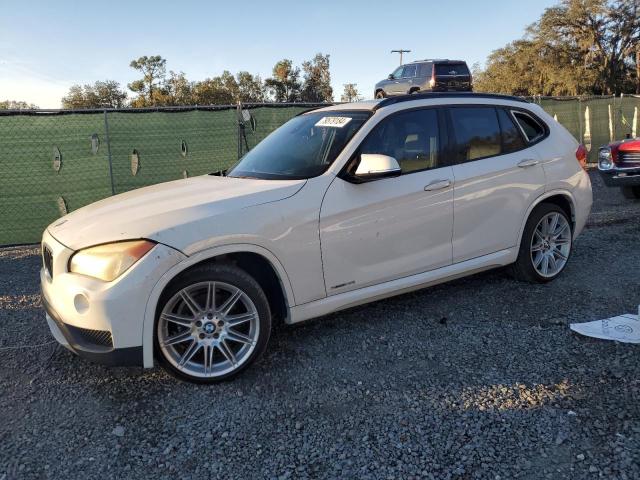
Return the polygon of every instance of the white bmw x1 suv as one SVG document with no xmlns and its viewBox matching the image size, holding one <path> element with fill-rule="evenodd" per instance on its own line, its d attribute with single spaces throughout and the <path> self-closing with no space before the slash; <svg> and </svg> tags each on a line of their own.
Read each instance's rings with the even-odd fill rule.
<svg viewBox="0 0 640 480">
<path fill-rule="evenodd" d="M 234 376 L 258 359 L 266 348 L 274 320 L 293 323 L 492 268 L 511 265 L 517 279 L 544 283 L 557 277 L 568 264 L 573 241 L 585 225 L 592 203 L 591 183 L 582 166 L 587 153 L 569 133 L 538 106 L 515 98 L 484 94 L 442 93 L 338 105 L 311 111 L 295 117 L 267 137 L 223 175 L 207 175 L 155 185 L 108 198 L 78 210 L 52 223 L 43 234 L 41 283 L 48 324 L 55 338 L 78 355 L 107 364 L 152 367 L 157 360 L 175 375 L 196 382 L 214 382 Z"/>
</svg>

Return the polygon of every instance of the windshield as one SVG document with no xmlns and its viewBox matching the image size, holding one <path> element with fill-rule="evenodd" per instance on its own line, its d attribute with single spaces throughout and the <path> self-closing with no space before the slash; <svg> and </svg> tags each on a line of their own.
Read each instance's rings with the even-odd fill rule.
<svg viewBox="0 0 640 480">
<path fill-rule="evenodd" d="M 245 177 L 265 179 L 299 179 L 310 178 L 321 174 L 328 168 L 351 138 L 370 116 L 372 112 L 327 111 L 306 114 L 295 117 L 273 132 L 246 154 L 242 158 L 226 175 L 232 177 Z"/>
</svg>

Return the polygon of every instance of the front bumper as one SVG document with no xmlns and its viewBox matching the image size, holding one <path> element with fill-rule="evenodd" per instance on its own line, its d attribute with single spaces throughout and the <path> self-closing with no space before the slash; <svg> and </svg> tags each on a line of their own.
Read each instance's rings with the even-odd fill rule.
<svg viewBox="0 0 640 480">
<path fill-rule="evenodd" d="M 113 347 L 110 332 L 108 336 L 109 341 L 101 340 L 94 334 L 95 341 L 91 341 L 91 334 L 85 332 L 101 332 L 93 330 L 76 328 L 65 324 L 43 296 L 43 306 L 45 310 L 47 322 L 54 338 L 61 344 L 79 356 L 95 363 L 111 366 L 143 366 L 143 346 L 122 348 L 117 349 Z M 107 337 L 106 333 L 101 333 L 101 337 Z"/>
<path fill-rule="evenodd" d="M 610 187 L 640 186 L 640 168 L 628 169 L 614 169 L 610 170 L 598 170 L 605 184 Z"/>
<path fill-rule="evenodd" d="M 47 246 L 52 255 L 51 274 L 44 268 L 40 271 L 42 300 L 50 330 L 57 341 L 80 356 L 96 362 L 111 365 L 143 365 L 143 328 L 146 308 L 155 309 L 155 305 L 147 305 L 151 291 L 163 274 L 186 257 L 180 252 L 159 243 L 132 267 L 114 281 L 106 282 L 86 276 L 68 272 L 68 262 L 74 252 L 56 240 L 47 231 L 43 236 L 43 245 Z"/>
</svg>

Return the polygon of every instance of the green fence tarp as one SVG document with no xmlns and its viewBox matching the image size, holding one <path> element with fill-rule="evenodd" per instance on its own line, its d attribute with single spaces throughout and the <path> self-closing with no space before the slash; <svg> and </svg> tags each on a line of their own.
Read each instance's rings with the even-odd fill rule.
<svg viewBox="0 0 640 480">
<path fill-rule="evenodd" d="M 88 113 L 72 112 L 20 112 L 0 115 L 0 244 L 6 245 L 38 242 L 45 227 L 65 213 L 108 196 L 144 186 L 225 169 L 237 162 L 238 154 L 250 149 L 274 130 L 294 116 L 317 105 L 271 105 L 244 105 L 252 116 L 254 121 L 243 121 L 244 129 L 239 128 L 239 120 L 242 116 L 235 106 L 142 110 L 96 111 Z M 634 134 L 634 116 L 637 121 L 640 98 L 632 95 L 619 98 L 610 97 L 572 98 L 531 98 L 561 123 L 580 141 L 589 147 L 589 161 L 596 162 L 598 147 L 610 141 Z"/>
</svg>

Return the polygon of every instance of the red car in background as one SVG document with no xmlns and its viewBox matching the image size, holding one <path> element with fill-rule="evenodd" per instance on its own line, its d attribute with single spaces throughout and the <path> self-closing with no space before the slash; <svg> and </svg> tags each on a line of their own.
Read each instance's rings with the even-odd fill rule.
<svg viewBox="0 0 640 480">
<path fill-rule="evenodd" d="M 611 187 L 621 187 L 623 193 L 626 198 L 640 199 L 640 138 L 635 138 L 612 143 L 599 149 L 598 162 L 598 168 L 605 184 Z"/>
</svg>

